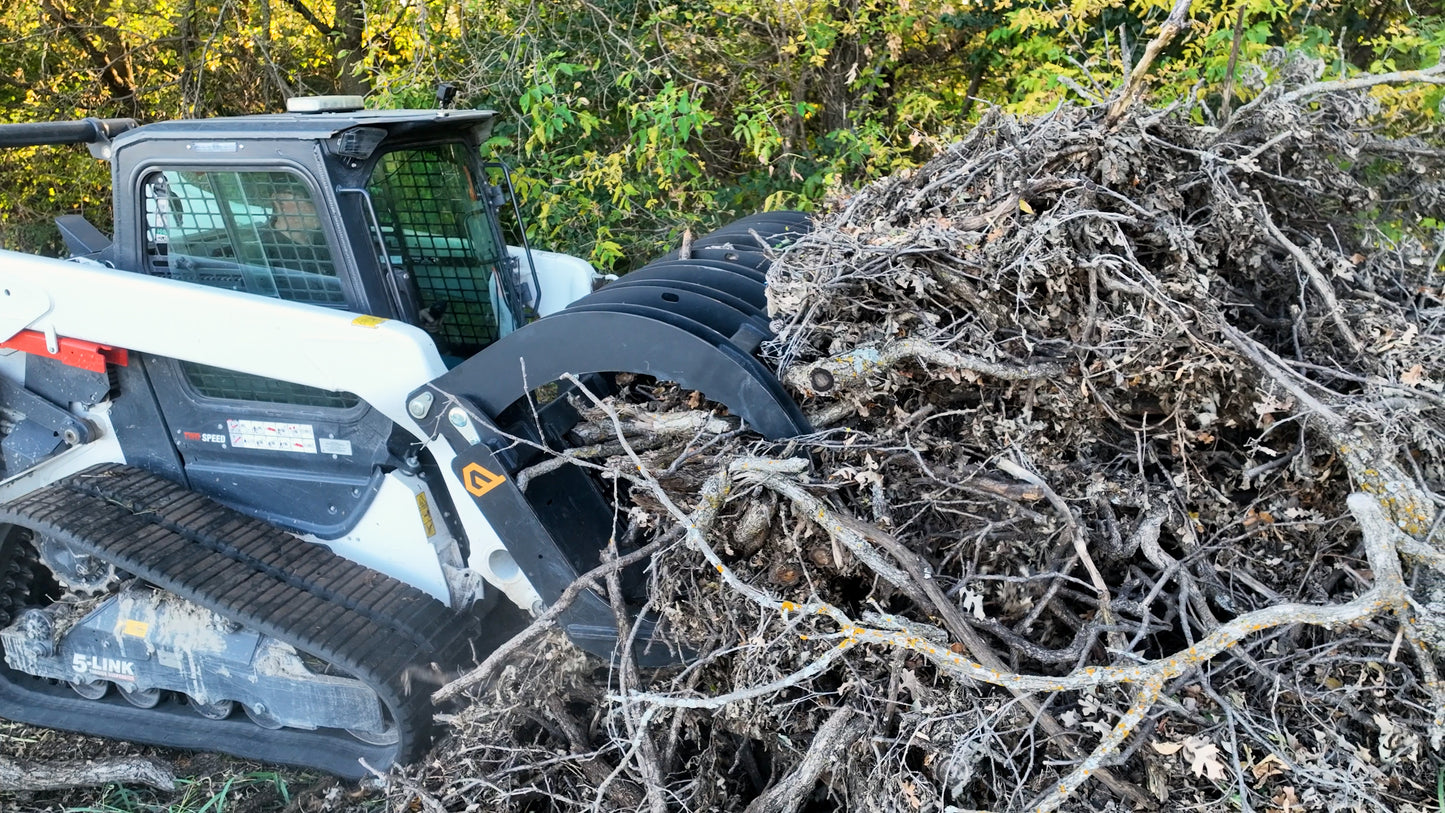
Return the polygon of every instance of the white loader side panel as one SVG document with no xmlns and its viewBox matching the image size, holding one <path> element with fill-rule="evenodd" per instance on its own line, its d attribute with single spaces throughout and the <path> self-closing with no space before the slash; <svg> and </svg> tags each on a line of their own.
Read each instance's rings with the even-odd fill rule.
<svg viewBox="0 0 1445 813">
<path fill-rule="evenodd" d="M 418 493 L 425 494 L 422 486 L 393 471 L 383 480 L 379 491 L 361 520 L 351 532 L 337 539 L 327 540 L 307 536 L 308 541 L 325 545 L 337 554 L 403 581 L 428 593 L 444 603 L 451 603 L 451 597 L 437 550 L 428 534 L 428 527 L 418 519 Z M 432 536 L 436 536 L 438 530 L 433 520 Z"/>
<path fill-rule="evenodd" d="M 407 394 L 447 371 L 431 339 L 423 330 L 400 322 L 85 264 L 0 250 L 0 342 L 25 329 L 42 332 L 52 350 L 65 337 L 258 375 L 327 390 L 352 392 L 424 443 L 429 437 L 406 410 Z M 450 475 L 452 454 L 443 441 L 430 444 L 444 473 L 462 524 L 472 544 L 471 564 L 523 608 L 530 608 L 538 596 L 525 577 L 476 565 L 506 551 L 491 524 Z M 97 462 L 123 462 L 119 446 L 107 422 L 101 441 L 58 456 L 37 469 L 30 479 L 22 475 L 0 485 L 0 499 L 8 499 Z M 360 561 L 435 595 L 439 593 L 437 552 L 424 543 L 409 547 L 414 556 L 424 547 L 432 561 L 424 565 L 398 564 L 398 557 L 376 554 L 383 541 L 354 539 L 338 547 L 338 554 L 353 550 Z M 384 533 L 386 523 L 369 516 L 372 528 Z M 421 524 L 413 504 L 406 521 Z"/>
<path fill-rule="evenodd" d="M 592 292 L 595 280 L 602 278 L 588 261 L 571 255 L 541 250 L 533 248 L 529 251 L 533 262 L 531 269 L 535 271 L 541 291 L 535 302 L 530 303 L 540 316 L 550 315 Z M 507 248 L 510 256 L 517 260 L 524 280 L 529 276 L 528 251 L 510 244 Z"/>
</svg>

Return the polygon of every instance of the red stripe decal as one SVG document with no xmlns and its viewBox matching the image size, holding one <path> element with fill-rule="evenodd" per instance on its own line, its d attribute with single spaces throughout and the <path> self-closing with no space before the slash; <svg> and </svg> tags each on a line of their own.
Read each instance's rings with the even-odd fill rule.
<svg viewBox="0 0 1445 813">
<path fill-rule="evenodd" d="M 30 330 L 23 330 L 0 344 L 0 348 L 16 350 L 58 360 L 67 365 L 94 372 L 104 372 L 108 363 L 123 367 L 128 365 L 128 350 L 66 337 L 58 337 L 58 353 L 51 353 L 47 348 L 44 334 Z"/>
</svg>

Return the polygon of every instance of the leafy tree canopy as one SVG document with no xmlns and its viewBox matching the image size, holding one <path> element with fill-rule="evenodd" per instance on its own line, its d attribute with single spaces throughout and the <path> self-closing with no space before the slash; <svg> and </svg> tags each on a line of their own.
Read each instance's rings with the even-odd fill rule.
<svg viewBox="0 0 1445 813">
<path fill-rule="evenodd" d="M 1043 112 L 1065 99 L 1091 104 L 1108 96 L 1171 8 L 1160 0 L 557 0 L 422 0 L 404 5 L 373 0 L 257 0 L 245 3 L 190 0 L 0 0 L 0 98 L 11 122 L 129 115 L 143 121 L 274 111 L 292 94 L 363 93 L 371 106 L 429 106 L 438 80 L 458 82 L 461 105 L 501 109 L 507 116 L 491 147 L 515 168 L 537 243 L 589 257 L 601 267 L 623 270 L 653 255 L 686 227 L 704 228 L 758 208 L 812 207 L 832 189 L 918 165 L 964 132 L 988 104 L 1023 113 Z M 1434 65 L 1445 42 L 1445 17 L 1439 8 L 1388 0 L 1197 1 L 1191 8 L 1192 25 L 1152 68 L 1155 100 L 1198 96 L 1216 116 L 1251 99 L 1273 76 L 1281 48 L 1314 55 L 1324 76 Z M 25 250 L 59 250 L 51 218 L 77 210 L 106 228 L 110 185 L 105 165 L 74 148 L 36 148 L 0 152 L 0 244 Z M 1440 113 L 1441 88 L 1380 89 L 1381 112 L 1404 131 L 1432 127 Z"/>
</svg>

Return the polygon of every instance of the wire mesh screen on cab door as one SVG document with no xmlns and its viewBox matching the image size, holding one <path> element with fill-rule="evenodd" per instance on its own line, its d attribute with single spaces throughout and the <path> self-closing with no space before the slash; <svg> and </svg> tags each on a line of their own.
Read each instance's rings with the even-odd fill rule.
<svg viewBox="0 0 1445 813">
<path fill-rule="evenodd" d="M 143 190 L 149 273 L 179 280 L 299 302 L 343 308 L 347 305 L 319 216 L 308 186 L 300 177 L 287 172 L 163 170 L 146 177 Z M 197 395 L 216 399 L 249 401 L 351 410 L 360 404 L 359 397 L 192 362 L 179 362 L 185 380 Z"/>
<path fill-rule="evenodd" d="M 466 358 L 499 338 L 499 322 L 510 324 L 512 317 L 497 288 L 495 276 L 503 254 L 495 235 L 491 214 L 481 196 L 467 148 L 460 144 L 447 144 L 423 148 L 397 150 L 381 156 L 368 187 L 393 265 L 411 273 L 422 310 L 421 325 L 432 333 L 444 355 Z"/>
</svg>

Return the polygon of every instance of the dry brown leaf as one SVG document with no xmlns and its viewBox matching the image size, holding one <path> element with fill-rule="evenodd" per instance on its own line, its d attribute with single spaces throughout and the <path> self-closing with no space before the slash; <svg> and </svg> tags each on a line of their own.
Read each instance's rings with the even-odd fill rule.
<svg viewBox="0 0 1445 813">
<path fill-rule="evenodd" d="M 1204 739 L 1191 737 L 1184 742 L 1186 758 L 1189 762 L 1191 772 L 1196 776 L 1206 778 L 1211 781 L 1219 781 L 1225 778 L 1226 772 L 1226 766 L 1220 758 L 1218 746 Z"/>
<path fill-rule="evenodd" d="M 1270 525 L 1276 521 L 1270 512 L 1266 511 L 1260 511 L 1250 508 L 1247 512 L 1242 524 L 1247 528 L 1259 525 Z"/>
<path fill-rule="evenodd" d="M 907 780 L 900 782 L 900 787 L 903 792 L 910 807 L 915 810 L 921 809 L 923 804 L 916 793 L 914 785 Z"/>
<path fill-rule="evenodd" d="M 1271 799 L 1270 813 L 1294 813 L 1302 809 L 1294 787 L 1288 785 L 1281 788 Z"/>
<path fill-rule="evenodd" d="M 1272 752 L 1254 764 L 1250 769 L 1251 773 L 1257 781 L 1261 781 L 1268 777 L 1281 774 L 1289 769 L 1285 762 Z"/>
</svg>

